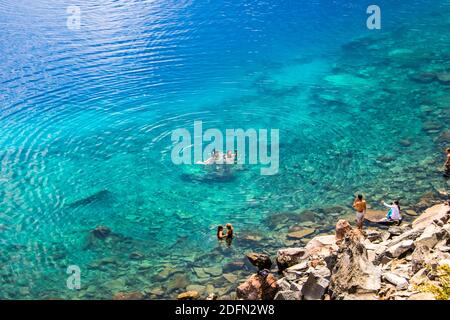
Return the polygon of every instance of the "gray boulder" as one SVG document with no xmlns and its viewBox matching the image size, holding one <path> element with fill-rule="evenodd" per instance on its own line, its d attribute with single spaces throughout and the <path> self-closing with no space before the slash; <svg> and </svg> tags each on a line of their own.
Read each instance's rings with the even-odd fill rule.
<svg viewBox="0 0 450 320">
<path fill-rule="evenodd" d="M 349 237 L 346 237 L 345 241 L 341 246 L 337 262 L 332 274 L 329 288 L 332 294 L 332 298 L 337 299 L 345 299 L 364 294 L 372 294 L 377 292 L 381 286 L 381 268 L 375 266 L 368 258 L 366 247 L 362 243 L 363 239 L 358 230 L 351 233 Z"/>
<path fill-rule="evenodd" d="M 301 300 L 301 293 L 297 291 L 285 290 L 287 291 L 279 291 L 276 295 L 274 299 L 275 300 Z"/>
<path fill-rule="evenodd" d="M 395 285 L 397 290 L 403 290 L 407 289 L 409 284 L 407 280 L 404 278 L 396 274 L 391 272 L 388 272 L 383 274 L 383 279 L 388 282 L 394 285 Z"/>
<path fill-rule="evenodd" d="M 287 249 L 282 249 L 278 250 L 276 262 L 279 270 L 282 271 L 301 262 L 302 260 L 305 256 L 306 250 L 303 248 L 289 248 Z"/>
<path fill-rule="evenodd" d="M 331 274 L 330 270 L 326 267 L 320 267 L 320 268 L 312 270 L 307 280 L 304 284 L 302 288 L 302 295 L 305 300 L 321 300 L 326 292 L 329 285 L 330 281 L 329 281 Z"/>
<path fill-rule="evenodd" d="M 406 252 L 413 249 L 414 247 L 414 241 L 412 240 L 404 240 L 404 241 L 389 247 L 386 251 L 387 255 L 392 258 L 396 258 L 400 256 Z"/>
</svg>

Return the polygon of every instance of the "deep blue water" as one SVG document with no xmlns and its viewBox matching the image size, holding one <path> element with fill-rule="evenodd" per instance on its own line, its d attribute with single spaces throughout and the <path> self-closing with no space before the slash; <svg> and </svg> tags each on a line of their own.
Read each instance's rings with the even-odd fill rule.
<svg viewBox="0 0 450 320">
<path fill-rule="evenodd" d="M 168 266 L 188 275 L 188 284 L 199 282 L 192 270 L 200 258 L 205 267 L 221 260 L 202 258 L 217 247 L 214 232 L 215 225 L 232 222 L 237 230 L 259 232 L 276 239 L 265 251 L 284 245 L 285 234 L 276 231 L 265 222 L 275 213 L 341 205 L 346 207 L 356 191 L 364 192 L 377 203 L 383 198 L 401 197 L 408 207 L 431 188 L 440 190 L 448 188 L 436 169 L 439 162 L 436 138 L 448 128 L 448 88 L 435 83 L 425 87 L 406 79 L 409 72 L 446 70 L 444 59 L 450 40 L 445 31 L 450 23 L 449 1 L 376 1 L 382 10 L 382 30 L 370 31 L 366 27 L 368 1 L 109 1 L 0 0 L 0 184 L 1 298 L 107 298 L 117 291 L 162 288 L 164 293 L 153 297 L 171 297 L 185 286 L 167 288 L 171 279 L 150 278 Z M 280 173 L 275 176 L 261 176 L 257 167 L 235 172 L 230 182 L 212 181 L 199 166 L 175 166 L 170 160 L 172 129 L 192 128 L 194 120 L 202 120 L 206 128 L 276 128 L 280 130 Z M 102 247 L 86 248 L 86 236 L 98 225 L 108 225 L 121 240 Z M 74 292 L 65 288 L 65 267 L 79 264 L 83 275 L 83 290 Z M 72 31 L 66 26 L 68 5 L 81 7 L 81 29 Z M 365 45 L 367 54 L 359 52 L 361 47 L 345 50 L 345 45 L 362 36 L 375 46 Z M 110 257 L 120 262 L 118 267 L 102 269 L 91 266 L 100 259 Z M 225 256 L 226 261 L 241 257 L 243 251 L 260 248 L 236 245 Z M 151 270 L 128 258 L 131 251 L 143 252 Z M 424 123 L 437 118 L 441 127 L 423 132 Z M 106 281 L 127 278 L 121 285 L 102 287 Z M 426 112 L 427 104 L 442 112 L 437 116 Z M 413 165 L 430 165 L 430 173 L 422 172 Z M 399 140 L 409 140 L 412 147 L 399 147 Z"/>
</svg>

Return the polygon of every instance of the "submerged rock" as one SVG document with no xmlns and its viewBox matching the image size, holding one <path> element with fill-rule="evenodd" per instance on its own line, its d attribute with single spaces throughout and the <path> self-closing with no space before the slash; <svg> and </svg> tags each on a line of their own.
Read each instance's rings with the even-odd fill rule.
<svg viewBox="0 0 450 320">
<path fill-rule="evenodd" d="M 287 236 L 289 239 L 296 240 L 301 239 L 310 235 L 314 233 L 316 229 L 312 228 L 306 228 L 299 230 L 290 232 Z"/>
<path fill-rule="evenodd" d="M 105 189 L 94 193 L 91 195 L 79 200 L 77 200 L 68 204 L 68 207 L 73 208 L 75 207 L 87 205 L 98 201 L 104 201 L 108 200 L 111 196 L 111 192 Z"/>
<path fill-rule="evenodd" d="M 196 291 L 187 291 L 182 293 L 177 296 L 177 300 L 196 300 L 200 298 L 200 294 Z"/>
<path fill-rule="evenodd" d="M 450 84 L 450 73 L 440 73 L 436 75 L 439 82 L 443 84 L 447 84 L 446 85 Z"/>
<path fill-rule="evenodd" d="M 144 295 L 140 292 L 118 292 L 113 296 L 113 300 L 142 300 L 144 299 Z"/>
<path fill-rule="evenodd" d="M 432 82 L 437 78 L 436 74 L 432 73 L 423 72 L 421 73 L 414 73 L 408 74 L 408 78 L 415 82 L 424 84 L 428 84 Z"/>
<path fill-rule="evenodd" d="M 91 232 L 95 237 L 99 239 L 103 239 L 110 235 L 111 233 L 111 229 L 105 226 L 98 226 L 93 230 Z"/>
</svg>

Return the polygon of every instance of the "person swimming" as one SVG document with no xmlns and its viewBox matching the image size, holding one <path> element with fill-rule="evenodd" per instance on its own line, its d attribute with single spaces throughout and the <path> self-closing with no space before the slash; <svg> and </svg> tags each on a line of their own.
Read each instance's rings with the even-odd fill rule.
<svg viewBox="0 0 450 320">
<path fill-rule="evenodd" d="M 221 154 L 220 152 L 214 149 L 213 150 L 211 153 L 211 157 L 204 161 L 198 161 L 197 164 L 209 165 L 218 164 L 222 163 L 222 159 Z"/>
<path fill-rule="evenodd" d="M 234 164 L 235 162 L 235 157 L 234 152 L 233 154 L 231 150 L 228 150 L 225 156 L 224 157 L 225 163 L 228 164 Z"/>
<path fill-rule="evenodd" d="M 224 229 L 222 225 L 219 225 L 217 229 L 217 236 L 218 240 L 223 240 L 226 236 L 223 231 L 224 231 Z"/>
<path fill-rule="evenodd" d="M 390 208 L 387 214 L 386 219 L 388 221 L 393 221 L 400 222 L 402 219 L 400 212 L 400 207 L 399 202 L 400 201 L 396 200 L 391 204 L 393 205 L 390 205 L 383 201 L 382 204 L 387 207 Z"/>
<path fill-rule="evenodd" d="M 226 227 L 227 230 L 225 235 L 227 244 L 230 246 L 234 237 L 234 230 L 233 226 L 229 223 L 228 224 L 227 222 Z"/>
</svg>

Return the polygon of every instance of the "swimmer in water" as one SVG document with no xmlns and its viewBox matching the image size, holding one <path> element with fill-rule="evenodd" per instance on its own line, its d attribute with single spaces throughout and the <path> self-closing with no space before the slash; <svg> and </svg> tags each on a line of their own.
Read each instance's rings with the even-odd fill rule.
<svg viewBox="0 0 450 320">
<path fill-rule="evenodd" d="M 227 229 L 225 237 L 226 237 L 226 241 L 229 247 L 231 245 L 234 235 L 234 231 L 233 226 L 229 223 L 226 224 L 226 229 Z"/>
<path fill-rule="evenodd" d="M 222 225 L 219 225 L 217 229 L 217 236 L 218 240 L 222 240 L 227 236 L 225 235 L 224 235 L 223 231 L 224 229 Z"/>
</svg>

